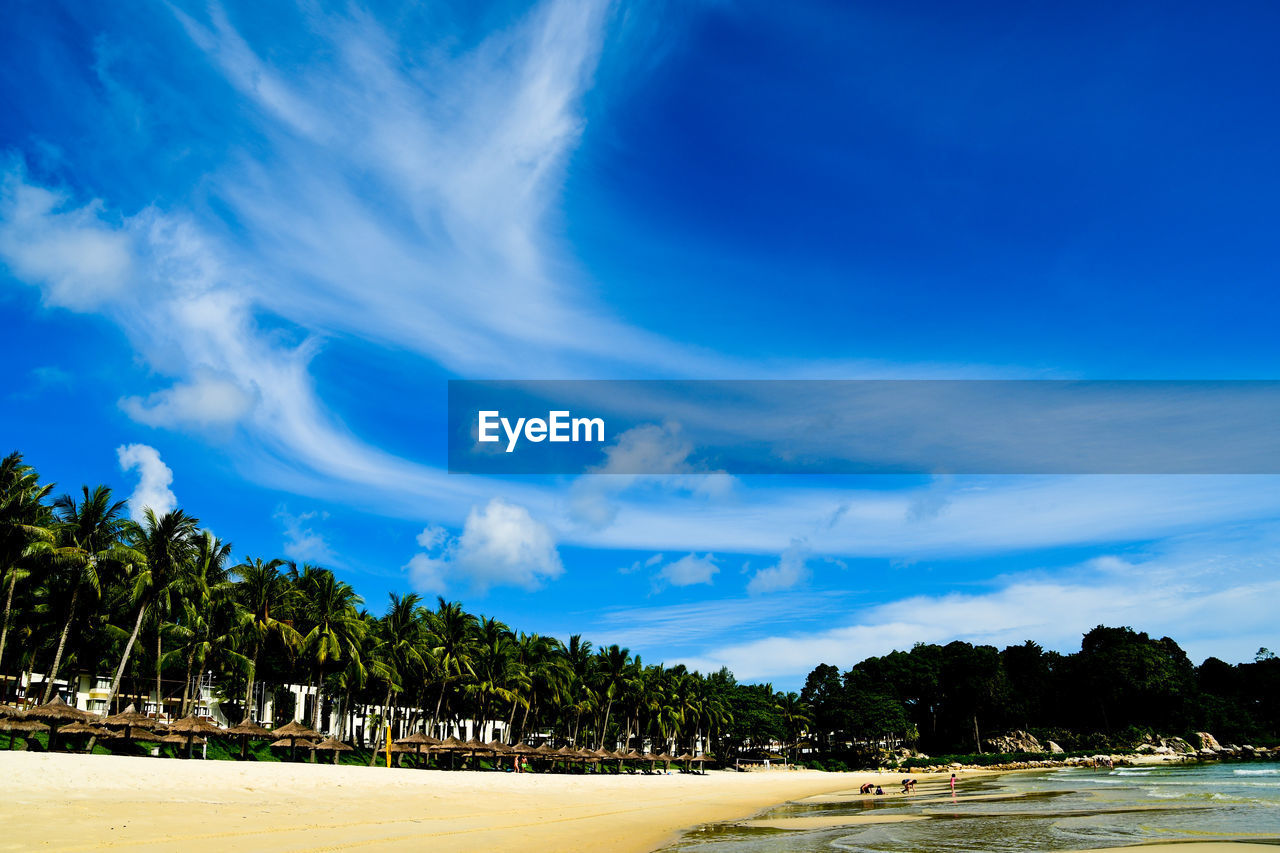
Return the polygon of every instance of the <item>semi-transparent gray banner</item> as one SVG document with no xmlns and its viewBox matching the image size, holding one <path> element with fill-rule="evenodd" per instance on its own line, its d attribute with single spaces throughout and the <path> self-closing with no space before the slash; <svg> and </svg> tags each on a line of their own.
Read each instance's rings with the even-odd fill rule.
<svg viewBox="0 0 1280 853">
<path fill-rule="evenodd" d="M 666 381 L 539 380 L 533 381 L 450 381 L 448 466 L 451 472 L 493 474 L 687 474 L 715 472 L 734 474 L 1201 474 L 1280 473 L 1280 381 L 1183 381 L 819 380 Z"/>
</svg>

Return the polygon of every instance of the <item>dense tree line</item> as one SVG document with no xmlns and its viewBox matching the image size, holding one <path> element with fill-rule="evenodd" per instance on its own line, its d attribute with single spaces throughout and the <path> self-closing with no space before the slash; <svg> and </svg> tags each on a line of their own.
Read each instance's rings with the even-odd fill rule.
<svg viewBox="0 0 1280 853">
<path fill-rule="evenodd" d="M 808 675 L 801 697 L 812 713 L 816 745 L 829 752 L 866 752 L 908 744 L 934 754 L 981 752 L 988 737 L 1018 728 L 1071 749 L 1128 748 L 1145 734 L 1184 735 L 1205 729 L 1234 742 L 1274 743 L 1280 733 L 1280 660 L 1263 648 L 1254 662 L 1231 665 L 1212 657 L 1196 668 L 1175 641 L 1167 637 L 1156 639 L 1130 628 L 1097 627 L 1084 635 L 1080 651 L 1069 654 L 1047 651 L 1032 641 L 1002 649 L 958 641 L 945 645 L 927 644 L 866 659 L 844 672 L 831 665 L 819 665 Z"/>
<path fill-rule="evenodd" d="M 487 740 L 499 728 L 508 743 L 543 735 L 578 746 L 709 752 L 726 762 L 782 743 L 794 758 L 805 748 L 864 756 L 906 744 L 932 753 L 981 751 L 986 737 L 1016 728 L 1056 740 L 1068 749 L 1128 745 L 1142 730 L 1175 735 L 1206 729 L 1232 741 L 1274 742 L 1280 729 L 1280 660 L 1263 649 L 1255 662 L 1232 666 L 1212 657 L 1196 668 L 1174 641 L 1120 628 L 1099 627 L 1085 635 L 1080 652 L 1059 655 L 1030 641 L 1003 649 L 957 641 L 869 658 L 844 671 L 823 663 L 810 673 L 801 693 L 777 693 L 767 684 L 740 684 L 727 669 L 706 675 L 678 666 L 648 665 L 624 647 L 526 634 L 440 598 L 430 607 L 416 595 L 391 594 L 382 615 L 371 614 L 353 588 L 325 568 L 260 557 L 233 559 L 233 549 L 181 509 L 132 522 L 106 485 L 59 496 L 15 453 L 0 462 L 0 694 L 11 697 L 22 675 L 40 674 L 27 698 L 47 702 L 58 680 L 107 675 L 108 713 L 137 697 L 161 696 L 167 712 L 178 717 L 194 710 L 199 676 L 209 672 L 228 717 L 258 719 L 269 697 L 277 724 L 295 716 L 294 694 L 283 685 L 308 685 L 307 723 L 344 739 L 354 738 L 356 717 L 370 721 L 358 734 L 374 746 L 389 720 L 401 731 L 436 731 L 470 719 Z"/>
<path fill-rule="evenodd" d="M 400 730 L 440 731 L 463 720 L 475 721 L 486 739 L 499 727 L 510 742 L 544 733 L 576 746 L 709 751 L 726 758 L 774 739 L 796 738 L 803 723 L 797 694 L 775 694 L 768 685 L 740 685 L 726 669 L 706 676 L 679 666 L 648 665 L 622 647 L 522 633 L 443 599 L 428 607 L 416 594 L 391 595 L 381 616 L 369 612 L 353 588 L 322 567 L 259 557 L 234 560 L 232 545 L 213 535 L 182 509 L 159 515 L 150 511 L 136 524 L 105 485 L 58 497 L 16 453 L 0 462 L 0 695 L 11 696 L 18 683 L 40 673 L 28 698 L 47 702 L 58 680 L 110 674 L 107 713 L 154 692 L 174 717 L 193 711 L 200 675 L 210 672 L 227 716 L 256 718 L 270 696 L 278 725 L 299 710 L 285 684 L 308 685 L 307 723 L 326 731 L 332 714 L 339 720 L 333 735 L 351 739 L 358 714 L 371 721 L 359 734 L 371 746 L 391 721 Z"/>
</svg>

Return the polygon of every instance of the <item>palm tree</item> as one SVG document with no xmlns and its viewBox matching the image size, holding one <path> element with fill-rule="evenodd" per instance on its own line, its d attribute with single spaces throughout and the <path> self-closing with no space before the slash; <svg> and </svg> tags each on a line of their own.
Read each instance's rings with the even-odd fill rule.
<svg viewBox="0 0 1280 853">
<path fill-rule="evenodd" d="M 379 664 L 375 676 L 386 684 L 386 694 L 382 704 L 384 720 L 388 720 L 393 693 L 403 691 L 408 674 L 415 669 L 425 669 L 424 647 L 425 629 L 419 615 L 420 596 L 413 593 L 401 596 L 391 592 L 387 613 L 373 627 L 372 635 L 375 642 L 370 648 L 370 655 Z M 374 735 L 374 752 L 370 760 L 371 764 L 376 758 L 376 751 L 381 742 L 382 729 Z"/>
<path fill-rule="evenodd" d="M 782 715 L 786 736 L 792 751 L 792 760 L 794 761 L 797 753 L 800 736 L 812 722 L 810 708 L 796 692 L 780 693 L 775 695 L 775 703 Z"/>
<path fill-rule="evenodd" d="M 566 659 L 564 646 L 556 639 L 535 634 L 521 633 L 517 642 L 516 663 L 524 677 L 518 701 L 512 703 L 512 715 L 507 727 L 515 732 L 515 736 L 507 738 L 509 743 L 515 743 L 523 740 L 531 711 L 536 721 L 539 699 L 546 698 L 553 700 L 562 695 L 571 682 L 572 672 Z M 514 717 L 518 706 L 523 709 L 518 731 L 514 727 Z"/>
<path fill-rule="evenodd" d="M 622 694 L 628 683 L 636 674 L 636 666 L 631 659 L 629 650 L 615 644 L 597 652 L 599 680 L 606 703 L 603 721 L 598 736 L 597 748 L 603 748 L 605 738 L 614 699 Z"/>
<path fill-rule="evenodd" d="M 102 570 L 113 565 L 123 567 L 140 559 L 138 554 L 122 546 L 119 540 L 128 523 L 123 515 L 126 501 L 112 501 L 112 491 L 102 484 L 90 491 L 88 486 L 82 486 L 82 500 L 78 503 L 71 495 L 62 495 L 54 503 L 57 520 L 56 531 L 59 544 L 54 553 L 55 563 L 66 570 L 65 580 L 70 590 L 65 618 L 41 701 L 49 701 L 60 667 L 67 641 L 82 593 L 99 596 L 102 588 Z"/>
<path fill-rule="evenodd" d="M 4 581 L 5 601 L 0 626 L 0 673 L 4 672 L 3 661 L 11 619 L 12 605 L 17 582 L 29 575 L 29 561 L 51 550 L 54 536 L 50 528 L 51 516 L 43 502 L 54 488 L 53 484 L 41 485 L 35 469 L 22 463 L 22 455 L 14 451 L 0 462 L 0 578 Z"/>
<path fill-rule="evenodd" d="M 252 719 L 253 698 L 258 659 L 266 643 L 274 637 L 286 648 L 295 648 L 301 640 L 301 635 L 294 629 L 291 620 L 293 606 L 299 599 L 298 591 L 279 570 L 285 563 L 280 558 L 267 561 L 258 558 L 247 559 L 233 569 L 239 580 L 235 588 L 236 604 L 246 617 L 238 624 L 242 640 L 249 648 L 244 706 L 245 719 Z"/>
<path fill-rule="evenodd" d="M 483 733 L 492 718 L 492 710 L 497 702 L 514 702 L 517 694 L 509 686 L 519 678 L 518 666 L 513 647 L 511 631 L 506 625 L 495 619 L 487 618 L 480 621 L 477 633 L 472 672 L 474 677 L 464 688 L 464 693 L 474 701 L 476 710 L 475 721 L 482 740 Z"/>
<path fill-rule="evenodd" d="M 311 681 L 315 686 L 314 730 L 321 731 L 321 717 L 323 680 L 326 672 L 349 656 L 358 654 L 364 627 L 357 608 L 362 601 L 350 585 L 338 580 L 330 570 L 307 565 L 295 581 L 302 595 L 301 613 L 309 629 L 300 642 L 303 653 L 308 657 L 312 675 Z"/>
<path fill-rule="evenodd" d="M 228 565 L 232 549 L 231 543 L 224 543 L 208 531 L 202 531 L 197 540 L 191 571 L 179 581 L 181 619 L 171 627 L 171 633 L 182 645 L 169 656 L 180 655 L 185 659 L 184 687 L 179 716 L 185 716 L 191 712 L 192 693 L 191 688 L 192 672 L 201 673 L 210 657 L 217 656 L 223 664 L 230 664 L 239 669 L 247 665 L 247 659 L 232 650 L 238 624 L 247 616 L 233 605 L 233 585 Z"/>
<path fill-rule="evenodd" d="M 476 618 L 462 609 L 461 605 L 455 602 L 446 602 L 442 597 L 438 597 L 437 610 L 428 614 L 427 654 L 440 682 L 440 687 L 431 723 L 433 730 L 439 721 L 446 688 L 451 679 L 472 673 L 472 662 Z"/>
<path fill-rule="evenodd" d="M 198 530 L 198 520 L 179 509 L 158 517 L 150 508 L 146 508 L 142 525 L 130 525 L 127 535 L 130 545 L 143 559 L 137 563 L 132 588 L 136 611 L 133 628 L 126 643 L 108 695 L 106 706 L 109 710 L 117 694 L 139 633 L 150 608 L 168 592 L 181 575 L 190 565 L 195 553 L 195 542 Z M 159 661 L 157 661 L 157 683 L 159 679 Z M 157 684 L 157 704 L 161 698 Z"/>
</svg>

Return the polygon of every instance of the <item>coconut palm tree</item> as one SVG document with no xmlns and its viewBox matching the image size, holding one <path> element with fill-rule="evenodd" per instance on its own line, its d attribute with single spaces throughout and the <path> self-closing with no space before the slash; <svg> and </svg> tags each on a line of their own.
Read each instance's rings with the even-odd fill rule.
<svg viewBox="0 0 1280 853">
<path fill-rule="evenodd" d="M 382 703 L 382 719 L 389 720 L 393 694 L 404 692 L 410 673 L 420 672 L 426 667 L 425 652 L 426 630 L 419 612 L 421 597 L 413 593 L 402 596 L 391 592 L 387 613 L 371 625 L 369 651 L 370 659 L 378 664 L 375 678 L 385 684 L 386 693 Z M 374 735 L 374 752 L 370 759 L 371 765 L 376 759 L 376 750 L 381 743 L 382 727 Z"/>
<path fill-rule="evenodd" d="M 151 608 L 168 594 L 183 572 L 189 568 L 196 551 L 198 520 L 177 509 L 158 517 L 148 506 L 142 524 L 130 525 L 126 535 L 127 544 L 143 558 L 136 564 L 132 582 L 132 597 L 136 609 L 133 627 L 126 643 L 109 691 L 106 707 L 110 709 L 117 694 L 138 636 Z M 157 683 L 159 679 L 159 663 L 157 659 Z M 157 703 L 161 699 L 157 684 Z"/>
<path fill-rule="evenodd" d="M 315 701 L 313 729 L 321 731 L 323 681 L 327 671 L 335 668 L 349 656 L 358 654 L 365 627 L 357 608 L 362 601 L 351 586 L 338 580 L 329 569 L 306 565 L 294 581 L 301 594 L 300 614 L 307 629 L 299 645 L 310 666 Z"/>
<path fill-rule="evenodd" d="M 775 702 L 781 714 L 788 743 L 794 762 L 800 737 L 812 723 L 811 712 L 809 707 L 796 692 L 784 693 L 780 692 L 775 695 Z"/>
<path fill-rule="evenodd" d="M 435 676 L 439 681 L 439 690 L 431 722 L 432 729 L 439 723 L 446 689 L 451 680 L 472 674 L 472 663 L 475 641 L 476 617 L 468 613 L 457 602 L 446 602 L 442 597 L 438 597 L 436 610 L 428 614 L 427 629 L 428 633 L 426 650 Z"/>
<path fill-rule="evenodd" d="M 16 583 L 29 577 L 31 561 L 52 550 L 54 539 L 50 512 L 44 501 L 55 486 L 51 484 L 40 485 L 36 469 L 23 463 L 21 454 L 13 452 L 0 461 L 0 579 L 3 583 L 4 595 L 3 613 L 0 617 L 0 673 L 4 673 L 3 662 L 10 625 Z"/>
<path fill-rule="evenodd" d="M 204 672 L 206 662 L 215 656 L 222 665 L 239 670 L 247 667 L 247 659 L 233 649 L 241 625 L 247 618 L 247 613 L 234 606 L 234 586 L 229 562 L 232 549 L 231 543 L 224 543 L 207 530 L 198 535 L 192 569 L 179 580 L 181 618 L 171 626 L 170 634 L 179 641 L 179 647 L 169 654 L 169 658 L 179 657 L 185 661 L 184 687 L 179 716 L 190 714 L 193 697 L 191 689 L 192 673 Z"/>
<path fill-rule="evenodd" d="M 298 591 L 279 570 L 286 563 L 280 559 L 265 560 L 251 557 L 233 568 L 237 580 L 234 596 L 236 605 L 245 617 L 237 622 L 241 641 L 248 650 L 244 712 L 246 720 L 252 718 L 254 688 L 259 656 L 268 642 L 274 639 L 287 649 L 295 649 L 302 638 L 291 623 L 293 610 L 300 597 Z"/>
<path fill-rule="evenodd" d="M 53 561 L 68 590 L 66 612 L 52 664 L 50 668 L 41 702 L 48 702 L 59 671 L 69 634 L 82 596 L 98 597 L 101 592 L 105 572 L 114 566 L 121 569 L 141 559 L 140 554 L 120 544 L 120 538 L 127 526 L 127 519 L 123 516 L 126 501 L 113 501 L 110 488 L 100 484 L 91 491 L 88 486 L 82 486 L 82 499 L 78 502 L 70 495 L 62 495 L 54 502 L 57 542 L 53 555 Z"/>
<path fill-rule="evenodd" d="M 599 650 L 597 654 L 598 669 L 598 682 L 601 694 L 605 700 L 605 710 L 603 720 L 599 730 L 597 748 L 603 748 L 604 741 L 614 700 L 623 694 L 629 682 L 636 677 L 637 665 L 632 661 L 629 650 L 615 644 Z"/>
<path fill-rule="evenodd" d="M 473 656 L 472 677 L 462 691 L 473 701 L 476 712 L 474 719 L 479 733 L 483 733 L 492 719 L 495 706 L 501 703 L 510 703 L 515 701 L 517 695 L 511 686 L 520 676 L 510 629 L 498 620 L 490 618 L 481 618 L 478 628 Z"/>
</svg>

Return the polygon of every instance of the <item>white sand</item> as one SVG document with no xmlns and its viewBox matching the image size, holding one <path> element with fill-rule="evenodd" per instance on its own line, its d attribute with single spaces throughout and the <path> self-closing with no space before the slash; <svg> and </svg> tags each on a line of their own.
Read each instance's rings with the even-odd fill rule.
<svg viewBox="0 0 1280 853">
<path fill-rule="evenodd" d="M 603 850 L 636 851 L 655 849 L 672 840 L 680 830 L 704 823 L 746 819 L 766 807 L 811 795 L 849 789 L 878 774 L 830 774 L 813 771 L 712 772 L 705 776 L 602 776 L 458 772 L 281 763 L 251 763 L 0 751 L 0 850 L 85 850 L 92 849 L 286 851 L 360 849 L 503 850 L 540 851 Z"/>
</svg>

